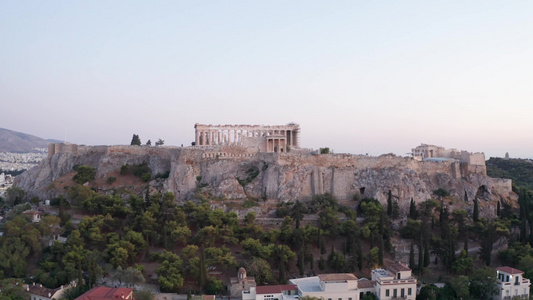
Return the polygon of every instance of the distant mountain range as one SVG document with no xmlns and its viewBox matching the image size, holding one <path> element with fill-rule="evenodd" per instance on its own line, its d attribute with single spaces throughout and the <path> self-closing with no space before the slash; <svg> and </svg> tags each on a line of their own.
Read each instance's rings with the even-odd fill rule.
<svg viewBox="0 0 533 300">
<path fill-rule="evenodd" d="M 45 139 L 41 138 L 31 135 L 2 128 L 0 128 L 0 152 L 4 152 L 27 153 L 32 152 L 34 148 L 48 148 L 48 143 L 55 142 L 60 142 L 62 141 L 51 139 Z"/>
</svg>

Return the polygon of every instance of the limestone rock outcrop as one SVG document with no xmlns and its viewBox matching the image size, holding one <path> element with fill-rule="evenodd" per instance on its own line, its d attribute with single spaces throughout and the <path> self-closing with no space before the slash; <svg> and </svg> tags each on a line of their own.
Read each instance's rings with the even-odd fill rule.
<svg viewBox="0 0 533 300">
<path fill-rule="evenodd" d="M 163 191 L 172 191 L 176 196 L 176 201 L 185 201 L 192 198 L 199 188 L 220 199 L 243 200 L 254 198 L 260 200 L 274 199 L 283 202 L 299 200 L 306 201 L 318 194 L 331 193 L 340 200 L 352 199 L 356 195 L 378 199 L 381 203 L 386 203 L 389 189 L 403 211 L 407 211 L 411 198 L 417 203 L 435 197 L 432 192 L 440 188 L 448 190 L 451 196 L 462 201 L 472 201 L 476 199 L 494 204 L 498 201 L 513 203 L 517 200 L 511 188 L 511 180 L 487 177 L 484 165 L 472 165 L 457 161 L 419 161 L 412 158 L 387 155 L 376 157 L 341 154 L 326 154 L 320 155 L 295 151 L 288 153 L 249 153 L 237 147 L 220 147 L 216 148 L 196 147 L 181 148 L 173 147 L 126 146 L 96 146 L 52 147 L 48 157 L 36 167 L 16 177 L 15 185 L 27 191 L 29 197 L 36 196 L 43 198 L 55 197 L 57 192 L 48 188 L 55 180 L 71 172 L 75 165 L 88 165 L 96 168 L 96 178 L 107 178 L 110 173 L 119 171 L 122 165 L 147 163 L 154 175 L 168 173 L 168 177 L 161 184 Z"/>
</svg>

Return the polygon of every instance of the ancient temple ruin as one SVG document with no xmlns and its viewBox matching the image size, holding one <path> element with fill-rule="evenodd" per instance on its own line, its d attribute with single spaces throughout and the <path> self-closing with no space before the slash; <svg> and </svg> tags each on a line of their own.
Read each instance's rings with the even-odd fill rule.
<svg viewBox="0 0 533 300">
<path fill-rule="evenodd" d="M 464 150 L 460 151 L 456 149 L 447 149 L 443 147 L 434 145 L 422 144 L 412 149 L 412 157 L 418 160 L 423 161 L 434 161 L 453 160 L 474 165 L 480 165 L 485 166 L 485 157 L 483 153 L 472 153 Z"/>
<path fill-rule="evenodd" d="M 207 125 L 197 123 L 195 126 L 195 146 L 214 146 L 218 145 L 225 146 L 241 146 L 258 148 L 260 152 L 287 152 L 292 148 L 299 148 L 299 125 L 292 123 L 284 125 Z"/>
</svg>

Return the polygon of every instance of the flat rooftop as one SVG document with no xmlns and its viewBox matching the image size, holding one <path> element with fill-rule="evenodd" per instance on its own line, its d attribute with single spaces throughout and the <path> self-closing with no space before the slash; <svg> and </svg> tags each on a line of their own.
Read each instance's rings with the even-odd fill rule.
<svg viewBox="0 0 533 300">
<path fill-rule="evenodd" d="M 318 292 L 322 291 L 320 287 L 320 280 L 318 276 L 314 276 L 312 277 L 293 279 L 290 280 L 291 283 L 297 285 L 299 289 L 303 292 Z"/>
</svg>

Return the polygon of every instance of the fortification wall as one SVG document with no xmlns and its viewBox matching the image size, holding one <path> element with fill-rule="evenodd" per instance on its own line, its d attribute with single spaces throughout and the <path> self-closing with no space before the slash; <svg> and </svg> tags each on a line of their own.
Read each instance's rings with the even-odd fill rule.
<svg viewBox="0 0 533 300">
<path fill-rule="evenodd" d="M 49 143 L 48 146 L 48 158 L 51 158 L 54 154 L 59 153 L 71 153 L 75 154 L 78 153 L 78 146 L 77 144 L 63 143 Z"/>
<path fill-rule="evenodd" d="M 169 178 L 162 182 L 163 191 L 173 191 L 178 202 L 191 199 L 201 186 L 203 191 L 220 198 L 242 200 L 251 199 L 274 199 L 280 201 L 310 200 L 316 194 L 330 193 L 342 200 L 352 199 L 355 195 L 374 198 L 386 204 L 389 189 L 402 210 L 407 209 L 411 199 L 420 202 L 433 197 L 433 191 L 439 188 L 447 189 L 454 198 L 463 199 L 465 194 L 470 201 L 475 198 L 479 189 L 484 186 L 487 190 L 486 202 L 504 199 L 513 200 L 511 180 L 487 178 L 484 163 L 479 165 L 482 155 L 474 155 L 476 165 L 452 160 L 438 161 L 419 161 L 414 158 L 391 155 L 371 156 L 344 154 L 311 154 L 307 151 L 297 151 L 286 153 L 267 153 L 254 151 L 250 148 L 239 146 L 209 146 L 181 148 L 175 147 L 122 146 L 80 146 L 54 147 L 51 157 L 43 162 L 37 169 L 17 177 L 22 187 L 30 191 L 29 195 L 41 196 L 52 181 L 72 171 L 74 165 L 88 164 L 97 168 L 97 178 L 106 178 L 125 164 L 147 163 L 152 171 L 152 176 L 169 172 Z M 251 173 L 258 173 L 251 178 Z"/>
</svg>

